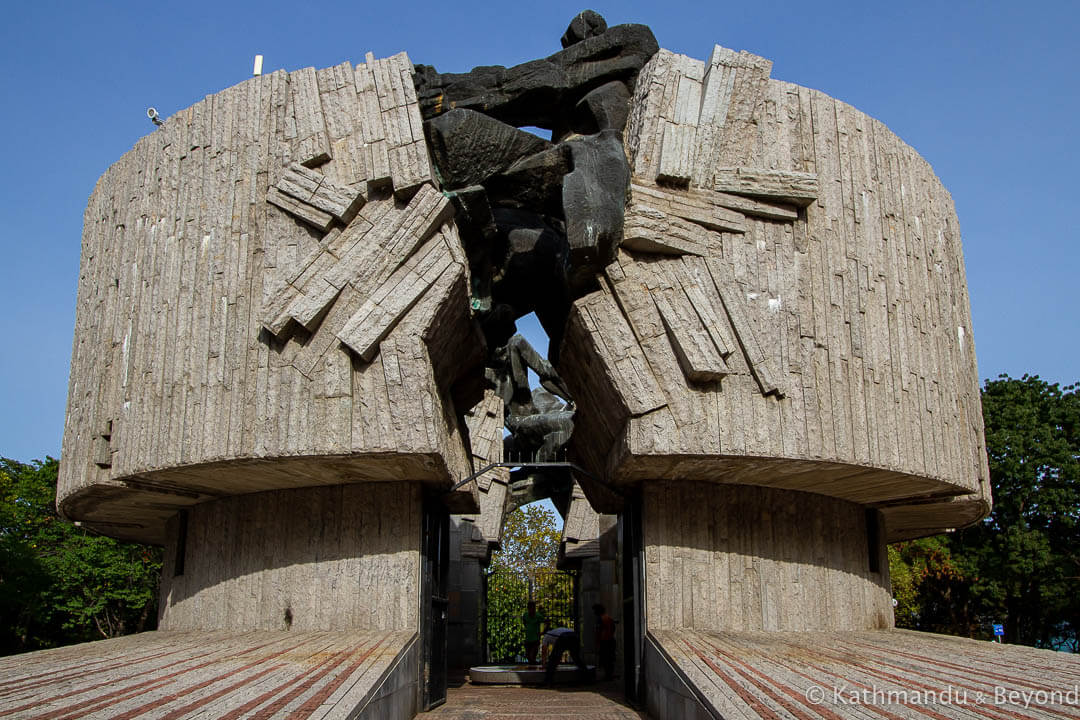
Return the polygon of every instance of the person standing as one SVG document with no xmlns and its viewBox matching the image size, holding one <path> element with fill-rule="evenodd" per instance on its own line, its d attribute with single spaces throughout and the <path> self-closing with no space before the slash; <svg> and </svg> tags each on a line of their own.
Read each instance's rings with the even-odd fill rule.
<svg viewBox="0 0 1080 720">
<path fill-rule="evenodd" d="M 537 612 L 535 602 L 530 600 L 527 605 L 527 611 L 522 616 L 522 621 L 524 632 L 524 647 L 527 664 L 532 665 L 537 664 L 537 655 L 540 645 L 542 629 L 547 622 L 541 613 Z"/>
<path fill-rule="evenodd" d="M 614 670 L 616 649 L 615 628 L 615 622 L 611 616 L 606 613 L 605 607 L 597 602 L 592 608 L 596 618 L 596 644 L 600 666 L 603 670 L 605 679 L 609 680 L 614 677 Z"/>
</svg>

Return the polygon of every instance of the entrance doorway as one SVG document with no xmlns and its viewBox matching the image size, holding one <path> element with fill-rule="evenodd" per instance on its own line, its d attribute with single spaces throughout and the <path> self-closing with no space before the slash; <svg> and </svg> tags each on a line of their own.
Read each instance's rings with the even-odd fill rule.
<svg viewBox="0 0 1080 720">
<path fill-rule="evenodd" d="M 514 509 L 504 517 L 500 546 L 483 570 L 483 601 L 480 608 L 481 655 L 485 663 L 518 664 L 527 662 L 525 643 L 527 639 L 524 619 L 529 601 L 534 602 L 545 630 L 557 627 L 579 628 L 578 574 L 558 568 L 559 549 L 563 530 L 563 514 L 548 500 L 538 500 Z M 540 628 L 533 624 L 533 633 Z"/>
<path fill-rule="evenodd" d="M 542 617 L 546 628 L 565 627 L 576 629 L 580 628 L 578 600 L 579 578 L 577 572 L 546 568 L 535 568 L 523 577 L 509 568 L 495 565 L 484 576 L 484 592 L 483 645 L 486 664 L 520 664 L 528 662 L 525 656 L 525 630 L 522 618 L 530 600 L 535 603 L 537 613 Z"/>
<path fill-rule="evenodd" d="M 620 561 L 624 539 L 621 527 L 622 493 L 607 486 L 577 463 L 569 418 L 576 411 L 572 401 L 556 391 L 563 386 L 552 368 L 542 359 L 546 338 L 538 326 L 530 333 L 527 317 L 517 319 L 527 340 L 512 338 L 506 349 L 509 367 L 504 367 L 501 355 L 491 369 L 498 381 L 466 415 L 474 473 L 457 481 L 454 491 L 472 484 L 476 510 L 451 518 L 448 641 L 452 677 L 465 683 L 469 669 L 486 670 L 489 665 L 519 665 L 533 657 L 531 645 L 526 651 L 524 616 L 529 599 L 535 601 L 546 628 L 567 627 L 577 631 L 585 664 L 598 664 L 597 627 L 604 614 L 616 623 L 616 664 L 604 663 L 604 678 L 638 676 L 640 635 L 638 618 L 640 582 L 626 583 L 632 575 Z M 519 517 L 522 511 L 529 511 L 544 502 L 554 523 L 542 542 L 515 543 L 516 525 L 527 536 L 537 530 Z M 633 672 L 623 668 L 623 647 L 631 653 Z M 537 434 L 543 429 L 543 444 L 537 447 Z M 570 403 L 555 402 L 553 393 Z M 530 618 L 530 633 L 538 625 Z M 531 406 L 526 400 L 526 391 L 532 395 Z M 539 388 L 539 372 L 546 384 Z M 567 425 L 562 436 L 559 422 Z"/>
</svg>

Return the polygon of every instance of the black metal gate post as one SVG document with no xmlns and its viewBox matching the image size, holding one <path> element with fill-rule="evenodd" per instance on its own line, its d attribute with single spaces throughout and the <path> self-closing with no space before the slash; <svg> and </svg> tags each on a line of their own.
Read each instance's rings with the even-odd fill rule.
<svg viewBox="0 0 1080 720">
<path fill-rule="evenodd" d="M 422 565 L 421 580 L 422 616 L 421 620 L 422 644 L 421 708 L 428 710 L 444 703 L 446 699 L 447 679 L 447 614 L 448 606 L 447 581 L 449 566 L 449 511 L 437 498 L 424 502 L 422 529 Z"/>
<path fill-rule="evenodd" d="M 643 556 L 644 547 L 640 496 L 627 498 L 623 511 L 619 516 L 619 526 L 623 601 L 622 605 L 624 662 L 624 694 L 631 702 L 644 702 L 644 685 L 641 681 L 644 637 Z"/>
<path fill-rule="evenodd" d="M 489 640 L 488 629 L 488 603 L 489 583 L 490 575 L 485 572 L 481 573 L 483 588 L 482 597 L 479 610 L 480 614 L 479 622 L 480 626 L 480 643 L 483 662 L 486 664 L 492 663 Z"/>
</svg>

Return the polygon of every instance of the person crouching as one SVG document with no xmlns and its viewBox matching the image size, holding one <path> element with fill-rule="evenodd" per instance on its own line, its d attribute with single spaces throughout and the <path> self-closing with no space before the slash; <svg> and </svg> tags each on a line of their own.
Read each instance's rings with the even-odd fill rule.
<svg viewBox="0 0 1080 720">
<path fill-rule="evenodd" d="M 546 665 L 545 672 L 545 685 L 553 685 L 555 674 L 560 661 L 564 653 L 569 653 L 580 671 L 586 671 L 587 667 L 582 660 L 579 635 L 572 629 L 563 627 L 547 630 L 543 637 L 543 653 Z"/>
</svg>

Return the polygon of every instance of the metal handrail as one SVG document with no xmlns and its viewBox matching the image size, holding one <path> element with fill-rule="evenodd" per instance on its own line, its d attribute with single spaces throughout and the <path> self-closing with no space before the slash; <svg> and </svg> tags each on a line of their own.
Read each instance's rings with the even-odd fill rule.
<svg viewBox="0 0 1080 720">
<path fill-rule="evenodd" d="M 591 473 L 574 463 L 564 462 L 519 461 L 515 462 L 500 462 L 492 463 L 475 472 L 453 486 L 448 492 L 454 492 L 476 478 L 493 469 L 502 467 L 514 469 L 542 468 L 547 469 L 566 469 L 583 475 L 599 483 L 604 484 Z"/>
</svg>

